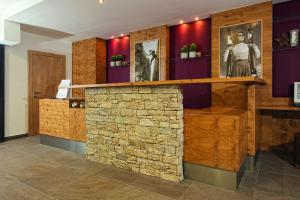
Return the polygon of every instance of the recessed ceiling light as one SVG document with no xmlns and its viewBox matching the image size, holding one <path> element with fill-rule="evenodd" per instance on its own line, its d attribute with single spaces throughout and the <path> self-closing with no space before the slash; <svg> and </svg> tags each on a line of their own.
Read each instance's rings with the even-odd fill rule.
<svg viewBox="0 0 300 200">
<path fill-rule="evenodd" d="M 125 34 L 121 33 L 121 37 L 125 36 L 123 35 Z"/>
<path fill-rule="evenodd" d="M 111 36 L 111 39 L 114 39 L 114 36 Z"/>
<path fill-rule="evenodd" d="M 198 21 L 199 19 L 199 17 L 197 17 L 196 16 L 195 21 Z"/>
<path fill-rule="evenodd" d="M 183 24 L 185 22 L 182 20 L 180 20 L 180 24 Z"/>
<path fill-rule="evenodd" d="M 104 2 L 104 0 L 99 0 L 99 4 L 103 4 Z"/>
</svg>

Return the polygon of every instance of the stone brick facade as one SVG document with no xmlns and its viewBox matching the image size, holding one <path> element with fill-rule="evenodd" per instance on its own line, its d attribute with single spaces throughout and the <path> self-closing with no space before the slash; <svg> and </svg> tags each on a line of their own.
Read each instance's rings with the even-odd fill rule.
<svg viewBox="0 0 300 200">
<path fill-rule="evenodd" d="M 86 99 L 87 103 L 86 114 L 88 136 L 87 149 L 87 158 L 100 163 L 111 165 L 143 174 L 177 182 L 183 179 L 183 164 L 182 160 L 183 154 L 183 106 L 182 102 L 183 98 L 180 86 L 175 85 L 173 86 L 143 86 L 121 87 L 113 87 L 89 89 L 86 90 Z"/>
</svg>

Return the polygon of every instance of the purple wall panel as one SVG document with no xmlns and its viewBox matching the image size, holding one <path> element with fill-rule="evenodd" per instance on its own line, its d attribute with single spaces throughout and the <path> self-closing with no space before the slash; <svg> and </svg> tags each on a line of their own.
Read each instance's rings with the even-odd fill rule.
<svg viewBox="0 0 300 200">
<path fill-rule="evenodd" d="M 115 55 L 120 54 L 125 56 L 125 60 L 129 62 L 130 62 L 130 40 L 128 36 L 112 39 L 107 41 L 107 82 L 110 83 L 125 82 L 129 82 L 130 80 L 130 68 L 129 66 L 123 67 L 110 67 L 111 56 Z"/>
<path fill-rule="evenodd" d="M 273 97 L 287 97 L 293 95 L 289 91 L 291 85 L 295 82 L 300 81 L 300 48 L 296 49 L 276 50 L 273 53 Z M 300 12 L 299 14 L 300 6 L 300 1 L 295 0 L 293 1 L 287 2 L 274 5 L 273 16 L 274 20 L 273 35 L 274 39 L 278 37 L 284 32 L 288 33 L 290 29 L 291 30 L 296 28 L 300 29 Z"/>
<path fill-rule="evenodd" d="M 212 21 L 209 19 L 198 21 L 191 23 L 173 26 L 170 29 L 170 48 L 171 46 L 170 56 L 171 60 L 170 65 L 170 79 L 174 80 L 183 79 L 202 78 L 206 78 L 211 77 L 211 56 L 210 58 L 211 50 L 211 22 Z M 211 104 L 211 89 L 210 84 L 199 84 L 197 85 L 192 85 L 184 86 L 183 90 L 184 98 L 184 108 L 188 109 L 209 107 Z M 197 43 L 198 49 L 206 55 L 200 58 L 185 60 L 180 60 L 180 50 L 183 45 L 187 44 L 191 44 L 193 42 Z"/>
</svg>

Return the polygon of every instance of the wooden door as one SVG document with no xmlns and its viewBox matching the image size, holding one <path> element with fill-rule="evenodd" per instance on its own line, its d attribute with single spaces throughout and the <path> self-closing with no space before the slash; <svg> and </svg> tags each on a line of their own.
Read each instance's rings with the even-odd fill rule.
<svg viewBox="0 0 300 200">
<path fill-rule="evenodd" d="M 28 50 L 29 80 L 29 95 L 28 93 L 29 101 L 29 135 L 35 135 L 39 134 L 39 99 L 44 98 L 55 98 L 58 88 L 60 81 L 66 78 L 66 59 L 64 55 L 61 55 L 49 53 Z"/>
</svg>

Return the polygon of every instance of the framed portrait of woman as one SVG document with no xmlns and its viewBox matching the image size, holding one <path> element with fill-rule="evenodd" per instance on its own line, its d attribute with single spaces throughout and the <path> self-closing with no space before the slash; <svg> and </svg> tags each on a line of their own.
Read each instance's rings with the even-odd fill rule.
<svg viewBox="0 0 300 200">
<path fill-rule="evenodd" d="M 220 77 L 235 77 L 256 76 L 263 79 L 262 50 L 262 21 L 256 21 L 254 22 L 244 23 L 220 28 Z"/>
</svg>

